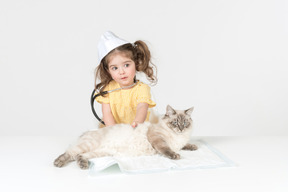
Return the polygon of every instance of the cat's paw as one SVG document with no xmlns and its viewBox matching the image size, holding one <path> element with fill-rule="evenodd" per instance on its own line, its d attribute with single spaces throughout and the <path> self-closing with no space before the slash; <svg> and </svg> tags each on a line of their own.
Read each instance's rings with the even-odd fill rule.
<svg viewBox="0 0 288 192">
<path fill-rule="evenodd" d="M 84 156 L 79 155 L 77 158 L 77 163 L 81 169 L 88 169 L 89 167 L 89 160 L 88 159 L 83 157 Z"/>
<path fill-rule="evenodd" d="M 58 158 L 56 160 L 55 158 L 54 165 L 55 167 L 59 167 L 59 168 L 64 166 L 65 164 L 63 161 Z"/>
<path fill-rule="evenodd" d="M 180 155 L 176 153 L 172 153 L 169 157 L 170 157 L 170 159 L 176 160 L 180 159 Z"/>
<path fill-rule="evenodd" d="M 55 167 L 59 167 L 59 168 L 64 166 L 68 163 L 67 154 L 63 153 L 65 154 L 60 155 L 59 157 L 55 159 L 54 164 Z"/>
<path fill-rule="evenodd" d="M 198 149 L 197 145 L 192 144 L 188 144 L 186 145 L 181 149 L 186 150 L 188 150 L 193 151 Z"/>
</svg>

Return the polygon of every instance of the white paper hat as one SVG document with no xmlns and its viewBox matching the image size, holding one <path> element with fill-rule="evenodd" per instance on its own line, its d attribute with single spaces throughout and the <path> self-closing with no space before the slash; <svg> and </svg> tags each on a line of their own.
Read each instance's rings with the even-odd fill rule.
<svg viewBox="0 0 288 192">
<path fill-rule="evenodd" d="M 101 61 L 109 52 L 118 47 L 125 44 L 129 43 L 131 43 L 118 37 L 113 33 L 111 31 L 107 31 L 102 35 L 98 44 L 98 65 Z"/>
</svg>

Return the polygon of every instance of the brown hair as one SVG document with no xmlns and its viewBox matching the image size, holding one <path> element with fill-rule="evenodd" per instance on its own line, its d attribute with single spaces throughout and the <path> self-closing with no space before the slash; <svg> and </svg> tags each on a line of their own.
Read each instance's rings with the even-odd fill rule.
<svg viewBox="0 0 288 192">
<path fill-rule="evenodd" d="M 145 73 L 148 80 L 154 85 L 157 83 L 157 78 L 155 74 L 154 73 L 154 69 L 157 70 L 155 65 L 151 62 L 151 56 L 150 52 L 146 43 L 140 40 L 139 40 L 134 43 L 134 44 L 129 43 L 118 47 L 109 52 L 101 61 L 95 71 L 95 89 L 99 91 L 101 93 L 104 89 L 112 80 L 112 78 L 108 70 L 108 68 L 109 56 L 116 52 L 121 52 L 127 54 L 127 56 L 131 58 L 135 63 L 136 69 L 136 71 Z M 101 79 L 100 80 L 100 83 L 96 83 L 97 78 Z"/>
</svg>

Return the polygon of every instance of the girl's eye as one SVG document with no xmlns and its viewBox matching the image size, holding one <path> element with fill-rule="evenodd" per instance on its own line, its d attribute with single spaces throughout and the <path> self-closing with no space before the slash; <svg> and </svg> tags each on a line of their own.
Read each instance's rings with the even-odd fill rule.
<svg viewBox="0 0 288 192">
<path fill-rule="evenodd" d="M 114 71 L 118 69 L 117 67 L 112 67 L 111 69 Z"/>
<path fill-rule="evenodd" d="M 127 67 L 125 68 L 129 67 L 129 64 L 125 64 L 124 67 Z"/>
</svg>

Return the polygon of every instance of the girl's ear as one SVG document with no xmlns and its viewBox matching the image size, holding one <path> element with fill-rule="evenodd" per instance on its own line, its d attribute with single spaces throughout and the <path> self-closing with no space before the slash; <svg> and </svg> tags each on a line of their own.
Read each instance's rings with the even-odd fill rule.
<svg viewBox="0 0 288 192">
<path fill-rule="evenodd" d="M 166 110 L 166 114 L 167 116 L 171 116 L 176 114 L 176 111 L 169 105 L 167 105 Z"/>
<path fill-rule="evenodd" d="M 194 109 L 194 107 L 192 107 L 190 108 L 186 110 L 185 109 L 185 114 L 189 115 L 190 117 Z"/>
</svg>

